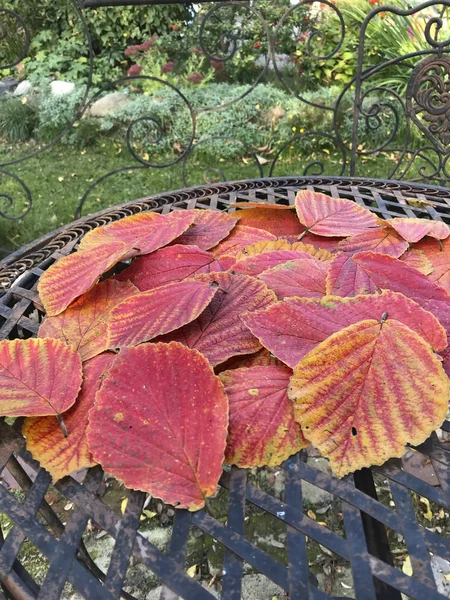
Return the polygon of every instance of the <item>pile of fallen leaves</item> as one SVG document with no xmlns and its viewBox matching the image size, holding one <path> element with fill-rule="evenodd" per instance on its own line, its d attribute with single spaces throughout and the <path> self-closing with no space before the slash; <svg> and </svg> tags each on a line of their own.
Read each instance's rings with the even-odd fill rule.
<svg viewBox="0 0 450 600">
<path fill-rule="evenodd" d="M 450 229 L 443 222 L 402 218 L 384 221 L 352 201 L 301 190 L 293 207 L 246 204 L 232 214 L 185 209 L 164 215 L 143 212 L 86 233 L 76 252 L 59 260 L 42 275 L 38 289 L 46 314 L 37 339 L 0 342 L 0 416 L 26 416 L 23 429 L 29 451 L 56 479 L 97 463 L 129 487 L 142 490 L 177 506 L 197 510 L 216 489 L 224 462 L 244 467 L 276 466 L 311 442 L 326 457 L 337 476 L 402 455 L 406 444 L 420 444 L 443 422 L 448 408 L 450 360 L 447 347 L 450 328 Z"/>
</svg>

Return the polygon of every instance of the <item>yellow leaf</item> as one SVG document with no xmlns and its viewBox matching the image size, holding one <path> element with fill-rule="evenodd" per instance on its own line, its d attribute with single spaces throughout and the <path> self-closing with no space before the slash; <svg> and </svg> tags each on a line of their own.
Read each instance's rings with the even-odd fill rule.
<svg viewBox="0 0 450 600">
<path fill-rule="evenodd" d="M 301 132 L 302 134 L 305 132 L 304 128 L 301 128 L 300 130 L 300 134 Z"/>
<path fill-rule="evenodd" d="M 257 105 L 255 106 L 257 110 L 260 110 L 260 105 L 259 104 L 255 104 Z"/>
<path fill-rule="evenodd" d="M 447 581 L 450 581 L 450 573 L 444 576 Z"/>
<path fill-rule="evenodd" d="M 297 131 L 297 129 L 294 125 L 294 127 L 292 127 L 292 131 L 295 132 Z"/>
<path fill-rule="evenodd" d="M 58 181 L 60 182 L 64 181 L 64 177 L 60 176 L 59 178 L 58 176 Z"/>
<path fill-rule="evenodd" d="M 24 106 L 28 101 L 28 99 L 25 95 L 22 99 L 22 101 L 21 101 Z"/>
<path fill-rule="evenodd" d="M 433 515 L 430 508 L 430 503 L 428 499 L 421 496 L 420 501 L 426 506 L 427 510 L 427 511 L 423 513 L 424 518 L 431 521 L 433 517 Z"/>
<path fill-rule="evenodd" d="M 328 149 L 324 148 L 323 151 L 324 153 L 329 154 L 330 154 L 330 151 Z"/>
<path fill-rule="evenodd" d="M 149 155 L 148 153 L 144 153 L 143 155 L 143 159 L 147 161 L 149 160 Z"/>
<path fill-rule="evenodd" d="M 193 565 L 187 570 L 187 574 L 191 577 L 194 577 L 196 574 L 197 569 L 197 565 Z"/>
<path fill-rule="evenodd" d="M 157 513 L 152 511 L 147 510 L 143 510 L 143 515 L 145 515 L 145 518 L 151 519 L 157 515 Z"/>
<path fill-rule="evenodd" d="M 121 510 L 122 514 L 124 514 L 127 506 L 128 501 L 128 497 L 127 497 L 122 501 L 121 506 Z"/>
<path fill-rule="evenodd" d="M 314 512 L 310 509 L 307 512 L 307 516 L 314 520 L 316 520 L 316 516 Z"/>
<path fill-rule="evenodd" d="M 402 569 L 403 573 L 404 573 L 407 575 L 412 576 L 413 572 L 410 556 L 407 556 L 403 564 Z"/>
</svg>

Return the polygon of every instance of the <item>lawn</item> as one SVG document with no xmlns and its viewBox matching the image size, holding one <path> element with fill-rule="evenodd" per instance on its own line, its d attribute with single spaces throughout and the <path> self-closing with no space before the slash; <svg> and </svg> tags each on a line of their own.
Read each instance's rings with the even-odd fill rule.
<svg viewBox="0 0 450 600">
<path fill-rule="evenodd" d="M 32 159 L 7 168 L 23 180 L 32 192 L 33 204 L 31 211 L 22 219 L 8 220 L 0 217 L 0 245 L 4 255 L 73 220 L 75 211 L 83 195 L 92 183 L 102 176 L 118 168 L 125 168 L 123 172 L 109 177 L 93 189 L 84 206 L 83 215 L 128 201 L 184 187 L 181 174 L 181 163 L 162 169 L 126 169 L 137 165 L 125 145 L 108 138 L 102 138 L 96 145 L 81 149 L 59 144 Z M 224 173 L 229 180 L 259 177 L 258 168 L 252 160 L 214 161 L 206 159 L 194 160 L 190 159 L 187 166 L 186 175 L 188 185 L 200 185 L 205 183 L 205 170 L 211 178 L 217 177 L 216 169 Z M 25 195 L 19 185 L 6 176 L 0 174 L 0 199 L 2 193 L 10 194 L 14 201 L 13 206 L 7 207 L 5 200 L 0 209 L 10 214 L 21 214 L 25 205 Z M 369 177 L 385 177 L 388 170 L 388 161 L 381 156 L 367 161 L 359 175 Z M 277 164 L 275 175 L 297 175 L 303 172 L 304 162 L 288 156 Z M 2 144 L 0 148 L 0 161 L 17 155 L 17 148 Z M 339 161 L 332 156 L 324 156 L 328 163 L 327 174 L 339 174 Z M 22 145 L 20 152 L 33 151 L 33 145 L 26 148 Z M 265 175 L 268 175 L 269 165 L 265 165 Z"/>
</svg>

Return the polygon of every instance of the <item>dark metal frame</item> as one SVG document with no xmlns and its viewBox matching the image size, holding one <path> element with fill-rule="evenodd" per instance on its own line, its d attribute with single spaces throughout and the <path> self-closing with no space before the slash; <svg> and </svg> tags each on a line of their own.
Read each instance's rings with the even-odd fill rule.
<svg viewBox="0 0 450 600">
<path fill-rule="evenodd" d="M 169 550 L 165 555 L 140 535 L 138 527 L 145 494 L 132 491 L 124 516 L 117 515 L 103 502 L 101 491 L 103 473 L 99 467 L 92 468 L 82 484 L 68 476 L 56 485 L 58 492 L 75 506 L 66 524 L 62 524 L 45 500 L 51 478 L 25 451 L 20 419 L 10 426 L 0 418 L 0 475 L 5 468 L 14 477 L 27 497 L 22 503 L 0 485 L 0 509 L 15 524 L 5 540 L 0 534 L 0 583 L 7 598 L 15 600 L 58 599 L 66 582 L 70 582 L 86 598 L 91 600 L 133 598 L 122 590 L 130 557 L 157 575 L 168 588 L 188 600 L 211 599 L 210 592 L 187 575 L 186 550 L 190 528 L 195 527 L 217 542 L 225 551 L 221 583 L 223 600 L 237 600 L 241 597 L 244 562 L 288 592 L 290 600 L 331 598 L 319 586 L 309 567 L 307 537 L 350 563 L 353 575 L 355 596 L 361 600 L 400 600 L 401 592 L 419 600 L 445 598 L 437 590 L 431 567 L 431 555 L 450 558 L 450 540 L 447 532 L 431 531 L 421 522 L 411 494 L 417 494 L 450 512 L 450 449 L 435 433 L 416 450 L 432 464 L 436 478 L 434 486 L 421 478 L 422 471 L 409 472 L 398 458 L 380 467 L 363 470 L 339 480 L 308 463 L 305 451 L 290 459 L 283 466 L 285 482 L 281 500 L 273 489 L 259 490 L 246 470 L 233 468 L 223 474 L 220 485 L 228 494 L 228 516 L 226 525 L 204 510 L 194 513 L 179 509 L 176 513 Z M 189 208 L 232 211 L 233 202 L 260 201 L 293 205 L 297 189 L 305 188 L 351 199 L 371 209 L 380 217 L 413 216 L 450 222 L 450 198 L 445 188 L 390 181 L 344 178 L 297 178 L 293 177 L 247 181 L 182 190 L 129 203 L 79 220 L 10 259 L 0 272 L 0 281 L 6 291 L 0 299 L 0 339 L 31 336 L 36 334 L 43 314 L 36 289 L 40 276 L 55 260 L 73 251 L 84 233 L 96 227 L 139 212 L 151 210 L 162 213 Z M 269 555 L 245 536 L 245 516 L 248 505 L 286 525 L 287 541 L 286 564 Z M 312 519 L 302 500 L 302 482 L 307 482 L 330 493 L 340 505 L 345 535 Z M 81 540 L 89 518 L 116 540 L 107 573 L 98 572 Z M 26 537 L 48 558 L 50 565 L 41 588 L 37 586 L 17 557 Z M 404 537 L 405 551 L 410 557 L 414 573 L 410 578 L 394 563 L 387 535 L 388 529 Z M 377 476 L 382 477 L 388 486 L 394 506 L 377 498 Z M 24 470 L 25 464 L 37 473 L 33 482 Z M 441 425 L 445 436 L 450 433 L 450 421 Z"/>
<path fill-rule="evenodd" d="M 397 153 L 399 158 L 385 178 L 410 179 L 412 166 L 419 162 L 419 180 L 444 185 L 450 181 L 449 155 L 450 143 L 443 143 L 439 128 L 450 113 L 448 95 L 450 71 L 450 39 L 442 39 L 443 19 L 450 7 L 450 0 L 432 0 L 404 10 L 388 6 L 377 6 L 368 15 L 359 31 L 358 64 L 354 78 L 343 89 L 334 106 L 313 105 L 333 115 L 333 127 L 331 131 L 316 130 L 294 135 L 283 144 L 269 164 L 262 166 L 252 148 L 248 148 L 241 142 L 243 153 L 252 158 L 260 176 L 276 176 L 279 168 L 279 158 L 284 149 L 305 137 L 322 137 L 332 141 L 341 155 L 340 175 L 355 176 L 360 168 L 360 160 L 367 156 Z M 365 43 L 368 27 L 380 14 L 391 13 L 405 18 L 405 28 L 409 17 L 432 10 L 436 13 L 429 17 L 424 35 L 429 48 L 365 67 Z M 0 215 L 9 219 L 20 219 L 32 208 L 32 192 L 20 177 L 6 168 L 35 157 L 57 143 L 102 93 L 133 79 L 152 79 L 145 76 L 125 77 L 117 81 L 106 83 L 96 95 L 91 95 L 94 56 L 90 34 L 83 13 L 93 7 L 119 6 L 153 4 L 190 4 L 186 1 L 164 0 L 72 0 L 85 33 L 90 60 L 90 69 L 85 96 L 71 124 L 46 146 L 28 155 L 0 163 L 0 175 L 13 177 L 22 188 L 27 200 L 27 208 L 21 214 L 11 214 L 10 210 L 0 211 Z M 261 72 L 242 97 L 229 100 L 226 104 L 234 103 L 253 91 L 263 79 L 272 63 L 276 75 L 287 90 L 301 101 L 309 103 L 287 84 L 275 60 L 276 50 L 274 43 L 279 28 L 288 21 L 299 7 L 312 4 L 312 0 L 301 0 L 299 4 L 292 6 L 272 30 L 255 6 L 244 0 L 209 0 L 211 8 L 201 19 L 199 46 L 209 58 L 225 63 L 235 56 L 240 41 L 230 22 L 230 44 L 227 56 L 214 56 L 205 45 L 208 32 L 208 22 L 225 7 L 234 6 L 249 12 L 251 18 L 258 19 L 263 24 L 270 51 Z M 220 110 L 224 106 L 208 107 L 194 110 L 186 96 L 176 89 L 188 110 L 191 122 L 186 124 L 190 134 L 190 141 L 181 154 L 168 162 L 158 163 L 147 160 L 133 149 L 132 136 L 137 121 L 157 122 L 152 115 L 145 116 L 130 124 L 126 136 L 126 143 L 135 163 L 101 175 L 85 192 L 76 211 L 76 218 L 81 215 L 85 201 L 100 182 L 121 172 L 136 169 L 162 168 L 181 162 L 183 183 L 187 186 L 186 167 L 196 148 L 209 140 L 203 139 L 194 143 L 197 116 L 203 111 Z M 370 86 L 371 77 L 392 64 L 408 65 L 410 60 L 420 61 L 411 73 L 406 100 L 390 89 Z M 358 149 L 359 130 L 363 122 L 374 130 L 380 127 L 383 109 L 391 114 L 392 128 L 388 138 L 378 148 Z M 340 36 L 335 48 L 326 56 L 314 55 L 312 41 L 320 39 L 321 31 L 315 31 L 305 43 L 305 51 L 316 61 L 338 56 L 345 39 L 353 33 L 346 30 L 342 12 L 329 0 L 322 0 L 322 4 L 335 14 L 340 27 Z M 354 120 L 351 144 L 342 138 L 338 117 L 343 102 L 354 88 Z M 26 25 L 17 13 L 0 8 L 0 21 L 4 13 L 14 17 L 24 34 L 22 55 L 9 66 L 16 64 L 27 54 L 30 37 Z M 303 175 L 327 175 L 327 162 L 319 158 L 304 166 Z M 423 134 L 424 143 L 419 146 L 410 145 L 412 127 Z M 211 177 L 225 181 L 232 177 L 215 168 L 213 174 L 205 172 L 205 182 Z M 394 144 L 397 132 L 403 123 L 406 132 L 403 145 Z M 0 191 L 0 196 L 12 210 L 14 206 L 14 198 Z M 224 142 L 230 139 L 223 135 Z M 432 89 L 433 93 L 423 93 Z"/>
</svg>

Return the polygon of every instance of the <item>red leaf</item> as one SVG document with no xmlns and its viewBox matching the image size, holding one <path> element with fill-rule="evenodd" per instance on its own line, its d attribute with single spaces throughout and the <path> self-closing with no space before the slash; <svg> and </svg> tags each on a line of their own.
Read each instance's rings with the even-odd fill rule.
<svg viewBox="0 0 450 600">
<path fill-rule="evenodd" d="M 384 324 L 370 319 L 354 324 L 334 334 L 303 358 L 295 368 L 288 393 L 294 404 L 295 418 L 300 423 L 306 438 L 310 440 L 330 462 L 331 467 L 339 477 L 360 468 L 383 464 L 389 458 L 402 456 L 407 443 L 418 444 L 424 441 L 444 420 L 448 407 L 449 382 L 440 363 L 428 344 L 418 335 L 402 323 L 390 318 Z"/>
<path fill-rule="evenodd" d="M 253 354 L 232 357 L 215 367 L 215 373 L 219 374 L 227 370 L 242 368 L 246 367 L 247 368 L 257 366 L 273 366 L 282 365 L 281 361 L 271 355 L 267 349 L 263 348 Z"/>
<path fill-rule="evenodd" d="M 39 296 L 48 316 L 58 315 L 76 299 L 94 286 L 102 274 L 107 271 L 124 257 L 126 252 L 126 245 L 120 241 L 106 244 L 94 250 L 80 251 L 62 258 L 44 272 L 40 279 L 38 286 Z"/>
<path fill-rule="evenodd" d="M 225 459 L 227 463 L 235 464 L 240 467 L 275 466 L 279 465 L 290 456 L 308 445 L 302 434 L 300 427 L 295 421 L 292 402 L 287 398 L 287 388 L 293 371 L 283 366 L 256 366 L 249 368 L 242 368 L 223 372 L 220 376 L 229 400 L 229 427 Z"/>
<path fill-rule="evenodd" d="M 325 237 L 317 235 L 311 233 L 307 233 L 306 235 L 302 236 L 302 242 L 300 242 L 312 247 L 317 250 L 321 250 L 324 252 L 333 253 L 339 251 L 339 244 L 343 241 L 343 237 Z"/>
<path fill-rule="evenodd" d="M 296 204 L 297 214 L 301 223 L 306 226 L 307 230 L 317 235 L 330 237 L 339 236 L 348 236 L 357 234 L 377 226 L 377 217 L 368 210 L 349 200 L 333 198 L 324 194 L 312 192 L 308 190 L 303 190 L 297 193 Z"/>
<path fill-rule="evenodd" d="M 228 424 L 228 401 L 220 380 L 214 374 L 206 359 L 198 352 L 173 343 L 169 344 L 145 344 L 137 348 L 123 348 L 104 380 L 89 416 L 88 443 L 95 460 L 109 473 L 131 488 L 144 491 L 180 508 L 195 510 L 202 508 L 206 498 L 215 492 L 221 474 Z"/>
<path fill-rule="evenodd" d="M 437 221 L 415 218 L 395 218 L 390 220 L 389 221 L 389 225 L 393 228 L 407 241 L 411 243 L 414 243 L 419 241 L 426 236 L 432 237 L 440 240 L 447 238 L 450 234 L 450 229 L 445 223 Z"/>
<path fill-rule="evenodd" d="M 298 296 L 311 298 L 316 297 L 321 297 L 325 296 L 326 279 L 328 268 L 327 264 L 322 261 L 310 257 L 300 259 L 292 260 L 288 262 L 274 267 L 262 273 L 258 276 L 269 288 L 273 290 L 279 299 L 292 296 Z"/>
<path fill-rule="evenodd" d="M 329 336 L 345 327 L 369 318 L 381 319 L 382 315 L 387 311 L 389 318 L 398 320 L 420 335 L 437 351 L 443 350 L 447 343 L 444 329 L 430 312 L 424 310 L 411 300 L 400 294 L 387 291 L 377 295 L 358 296 L 354 298 L 326 297 L 321 300 L 301 298 L 290 298 L 256 313 L 246 315 L 243 319 L 252 332 L 270 352 L 289 366 L 293 367 L 309 352 Z"/>
<path fill-rule="evenodd" d="M 97 249 L 107 243 L 121 241 L 126 245 L 127 251 L 126 259 L 137 255 L 150 253 L 168 244 L 185 232 L 193 222 L 195 217 L 194 211 L 184 210 L 178 210 L 165 215 L 154 213 L 139 213 L 97 228 L 86 234 L 80 244 L 80 250 Z"/>
<path fill-rule="evenodd" d="M 22 431 L 26 439 L 26 446 L 36 460 L 51 474 L 54 482 L 83 468 L 89 468 L 95 464 L 87 445 L 86 434 L 86 429 L 88 425 L 88 413 L 94 404 L 95 395 L 100 387 L 103 376 L 109 368 L 116 356 L 112 353 L 104 353 L 86 362 L 84 366 L 84 378 L 80 393 L 75 404 L 64 415 L 64 423 L 67 429 L 68 435 L 64 437 L 58 421 L 54 416 L 40 417 L 30 417 L 25 420 Z"/>
<path fill-rule="evenodd" d="M 264 206 L 249 208 L 245 208 L 234 213 L 233 216 L 238 219 L 241 225 L 262 229 L 271 233 L 278 238 L 285 238 L 293 242 L 297 240 L 299 235 L 304 231 L 304 227 L 300 223 L 295 213 L 291 210 L 280 210 L 274 209 L 270 206 Z"/>
<path fill-rule="evenodd" d="M 172 245 L 145 256 L 136 258 L 130 267 L 121 272 L 115 279 L 122 281 L 130 281 L 141 291 L 146 291 L 170 283 L 184 280 L 199 274 L 219 270 L 223 270 L 212 254 L 202 250 L 195 246 Z"/>
<path fill-rule="evenodd" d="M 43 338 L 51 338 L 63 341 L 79 353 L 83 361 L 90 359 L 104 351 L 108 348 L 106 337 L 108 319 L 113 308 L 122 302 L 128 297 L 138 293 L 138 289 L 130 283 L 123 283 L 110 279 L 98 284 L 80 298 L 61 314 L 53 317 L 48 317 L 40 327 L 38 337 Z"/>
<path fill-rule="evenodd" d="M 0 342 L 0 416 L 34 416 L 57 415 L 67 410 L 74 404 L 81 386 L 82 376 L 81 360 L 79 355 L 67 345 L 57 340 L 49 339 L 28 339 L 26 340 L 5 340 Z"/>
<path fill-rule="evenodd" d="M 227 238 L 218 245 L 213 248 L 212 252 L 217 259 L 225 255 L 230 256 L 235 256 L 247 246 L 254 244 L 259 241 L 272 240 L 277 238 L 268 232 L 258 229 L 252 227 L 248 227 L 238 224 Z"/>
<path fill-rule="evenodd" d="M 260 349 L 261 345 L 242 322 L 241 317 L 246 311 L 252 312 L 262 309 L 276 301 L 275 295 L 261 282 L 252 277 L 243 275 L 233 275 L 225 272 L 198 276 L 197 280 L 207 283 L 217 281 L 220 287 L 213 300 L 200 316 L 195 321 L 163 338 L 163 341 L 175 340 L 191 348 L 196 348 L 214 365 L 220 364 L 232 356 L 249 354 Z"/>
<path fill-rule="evenodd" d="M 195 209 L 188 212 L 194 213 L 195 219 L 189 228 L 180 237 L 175 240 L 175 244 L 193 245 L 198 247 L 203 250 L 208 250 L 216 245 L 222 240 L 227 237 L 236 224 L 235 218 L 225 213 L 211 210 L 201 210 Z"/>
<path fill-rule="evenodd" d="M 397 258 L 403 254 L 408 248 L 408 243 L 399 237 L 392 229 L 385 227 L 380 227 L 353 236 L 340 242 L 338 246 L 338 250 L 343 252 L 352 253 L 363 251 L 372 251 L 390 255 Z"/>
<path fill-rule="evenodd" d="M 309 254 L 305 252 L 298 252 L 290 250 L 277 250 L 279 251 L 266 252 L 259 255 L 243 258 L 236 262 L 231 268 L 234 273 L 239 273 L 249 275 L 256 276 L 277 265 L 281 265 L 293 259 L 303 259 L 305 262 L 309 260 L 314 261 L 313 257 Z"/>
<path fill-rule="evenodd" d="M 425 253 L 426 257 L 430 262 L 432 267 L 432 271 L 429 276 L 430 280 L 442 286 L 448 291 L 450 291 L 450 238 L 441 242 L 441 247 L 435 240 L 425 240 L 415 247 Z"/>
<path fill-rule="evenodd" d="M 110 314 L 108 326 L 108 348 L 115 348 L 136 345 L 179 328 L 197 318 L 208 305 L 218 290 L 215 275 L 211 279 L 202 281 L 190 280 L 172 283 L 153 290 L 135 295 L 125 300 L 114 308 Z"/>
<path fill-rule="evenodd" d="M 422 250 L 410 249 L 403 254 L 400 258 L 403 262 L 416 269 L 425 275 L 429 275 L 433 272 L 433 267 L 431 262 Z"/>
<path fill-rule="evenodd" d="M 354 259 L 352 254 L 344 252 L 337 255 L 330 265 L 326 279 L 326 294 L 346 297 L 361 294 L 370 294 L 380 290 L 378 287 Z"/>
</svg>

